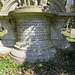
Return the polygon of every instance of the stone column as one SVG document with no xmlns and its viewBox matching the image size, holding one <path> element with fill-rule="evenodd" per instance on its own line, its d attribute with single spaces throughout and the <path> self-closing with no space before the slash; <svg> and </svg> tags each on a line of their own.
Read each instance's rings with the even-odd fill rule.
<svg viewBox="0 0 75 75">
<path fill-rule="evenodd" d="M 20 8 L 22 4 L 21 0 L 18 0 L 19 4 L 19 6 Z"/>
<path fill-rule="evenodd" d="M 40 5 L 44 4 L 43 3 L 43 0 L 40 0 Z"/>
<path fill-rule="evenodd" d="M 27 3 L 26 5 L 26 0 L 24 0 L 24 4 L 26 7 Z"/>
<path fill-rule="evenodd" d="M 30 0 L 28 0 L 28 4 L 30 7 Z"/>
<path fill-rule="evenodd" d="M 36 3 L 33 5 L 37 6 L 38 4 L 38 0 L 34 0 L 32 1 Z"/>
</svg>

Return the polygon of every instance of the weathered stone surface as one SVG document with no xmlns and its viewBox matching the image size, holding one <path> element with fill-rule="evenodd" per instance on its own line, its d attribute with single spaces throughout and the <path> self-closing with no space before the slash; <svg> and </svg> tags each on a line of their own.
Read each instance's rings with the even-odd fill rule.
<svg viewBox="0 0 75 75">
<path fill-rule="evenodd" d="M 3 4 L 3 6 L 1 12 L 0 12 L 0 16 L 2 16 L 2 18 L 0 20 L 2 25 L 3 25 L 4 28 L 6 28 L 8 32 L 7 32 L 7 34 L 3 36 L 3 38 L 2 38 L 2 44 L 7 47 L 13 47 L 14 46 L 14 48 L 13 51 L 11 52 L 11 54 L 10 54 L 14 59 L 19 60 L 19 61 L 33 61 L 34 62 L 34 61 L 37 61 L 39 59 L 39 60 L 44 60 L 45 59 L 45 60 L 49 60 L 49 58 L 51 58 L 53 54 L 54 55 L 56 53 L 56 49 L 55 48 L 53 48 L 54 46 L 58 48 L 61 48 L 61 49 L 68 49 L 69 48 L 70 49 L 70 43 L 68 41 L 66 41 L 65 36 L 64 36 L 61 34 L 61 28 L 63 28 L 67 24 L 65 23 L 65 19 L 64 19 L 65 17 L 59 16 L 58 17 L 56 16 L 53 18 L 54 15 L 52 13 L 57 13 L 61 11 L 62 12 L 62 11 L 65 11 L 64 7 L 63 6 L 61 2 L 56 0 L 50 0 L 50 3 L 48 3 L 48 5 L 47 5 L 47 0 L 45 0 L 46 2 L 44 2 L 43 4 L 42 3 L 38 3 L 39 4 L 39 6 L 37 6 L 37 1 L 35 2 L 35 6 L 34 5 L 32 6 L 32 5 L 30 5 L 30 2 L 28 2 L 28 6 L 25 1 L 22 3 L 22 1 L 19 0 L 19 1 L 18 0 L 16 1 L 16 0 L 6 0 L 3 2 L 3 0 L 1 0 Z M 10 11 L 12 11 L 12 13 L 9 13 Z M 63 15 L 63 14 L 61 14 L 59 13 L 59 15 Z M 17 8 L 17 5 L 18 5 L 18 8 Z M 12 10 L 15 10 L 15 11 L 12 11 Z M 5 15 L 7 16 L 6 18 Z M 24 7 L 23 5 L 25 5 Z M 9 13 L 9 15 L 7 15 Z M 41 1 L 44 1 L 44 0 Z M 52 13 L 49 12 L 52 12 Z M 16 8 L 16 10 L 15 9 Z M 69 16 L 67 15 L 67 16 Z M 10 16 L 8 17 L 8 16 Z M 4 3 L 5 2 L 5 3 Z M 65 15 L 64 15 L 65 16 Z M 52 20 L 52 21 L 51 21 Z M 35 58 L 34 58 L 35 57 Z"/>
<path fill-rule="evenodd" d="M 52 58 L 52 56 L 56 53 L 56 49 L 54 48 L 50 48 L 52 49 L 48 50 L 42 51 L 44 50 L 40 51 L 33 51 L 35 50 L 31 51 L 21 51 L 13 49 L 10 55 L 10 56 L 20 62 L 29 61 L 30 62 L 34 62 L 39 60 L 42 61 L 44 60 L 47 61 Z"/>
<path fill-rule="evenodd" d="M 66 40 L 66 37 L 62 34 L 61 33 L 61 29 L 65 27 L 66 25 L 67 20 L 65 16 L 56 16 L 55 18 L 54 16 L 51 26 L 51 39 L 53 43 L 53 45 L 57 47 L 58 48 L 65 50 L 68 49 L 68 50 L 72 50 L 74 48 L 72 48 L 70 43 Z"/>
<path fill-rule="evenodd" d="M 44 60 L 49 60 L 49 58 L 56 53 L 56 49 L 52 47 L 54 46 L 53 45 L 51 41 L 50 42 L 51 36 L 51 26 L 50 22 L 51 18 L 50 19 L 49 14 L 45 13 L 46 14 L 40 13 L 35 14 L 31 13 L 26 14 L 24 13 L 10 13 L 11 18 L 13 16 L 14 19 L 15 17 L 16 23 L 15 25 L 17 38 L 15 45 L 14 43 L 14 48 L 15 48 L 11 53 L 10 55 L 17 60 L 34 61 L 32 62 L 39 60 L 37 59 L 42 60 L 46 59 Z"/>
<path fill-rule="evenodd" d="M 46 50 L 46 49 L 51 47 L 50 36 L 50 25 L 49 20 L 51 20 L 46 17 L 44 17 L 40 15 L 36 16 L 38 15 L 34 16 L 36 15 L 32 16 L 28 15 L 26 16 L 22 15 L 24 16 L 20 15 L 22 16 L 19 18 L 16 17 L 17 23 L 17 41 L 15 45 L 13 45 L 17 48 L 25 50 L 42 50 L 40 49 Z"/>
<path fill-rule="evenodd" d="M 12 23 L 12 20 L 11 22 L 9 17 L 4 17 L 6 18 L 1 18 L 0 21 L 1 21 L 1 25 L 7 30 L 7 33 L 3 36 L 1 42 L 2 40 L 2 44 L 6 47 L 13 47 L 14 44 L 16 40 L 15 29 L 14 31 L 15 27 L 14 29 L 14 23 Z"/>
</svg>

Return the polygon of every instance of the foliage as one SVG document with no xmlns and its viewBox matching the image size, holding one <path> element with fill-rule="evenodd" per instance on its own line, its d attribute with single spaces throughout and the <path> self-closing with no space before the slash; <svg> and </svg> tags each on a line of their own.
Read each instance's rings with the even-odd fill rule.
<svg viewBox="0 0 75 75">
<path fill-rule="evenodd" d="M 70 29 L 66 30 L 66 28 L 63 28 L 61 31 L 62 34 L 66 36 L 70 36 Z"/>
<path fill-rule="evenodd" d="M 70 2 L 66 4 L 67 8 L 66 9 L 67 12 L 74 12 L 74 5 L 72 1 L 73 0 L 70 0 Z"/>
<path fill-rule="evenodd" d="M 75 28 L 75 17 L 71 17 L 71 20 L 69 24 L 69 27 L 74 28 Z"/>
<path fill-rule="evenodd" d="M 64 5 L 66 6 L 67 0 L 62 0 Z"/>
<path fill-rule="evenodd" d="M 60 75 L 61 72 L 61 74 L 70 75 L 75 75 L 75 51 L 68 51 L 58 50 L 58 53 L 52 57 L 53 58 L 46 62 L 45 61 L 41 62 L 38 60 L 39 61 L 34 63 L 26 62 L 24 64 L 15 62 L 9 55 L 5 55 L 1 54 L 0 57 L 0 74 L 3 75 Z"/>
<path fill-rule="evenodd" d="M 75 71 L 74 65 L 75 67 L 75 60 L 74 62 L 75 58 L 75 51 L 71 52 L 73 51 L 68 51 L 58 50 L 58 52 L 52 59 L 47 62 L 43 61 L 45 62 L 39 62 L 39 61 L 35 63 L 28 63 L 28 62 L 24 64 L 23 63 L 23 67 L 26 69 L 24 70 L 31 69 L 35 72 L 35 75 L 59 75 L 61 73 L 67 75 L 71 75 L 75 74 L 74 69 Z"/>
<path fill-rule="evenodd" d="M 75 42 L 75 37 L 70 37 L 71 33 L 71 28 L 75 29 L 75 17 L 69 17 L 68 22 L 67 20 L 66 28 L 62 28 L 61 31 L 62 34 L 66 36 L 69 36 L 65 38 L 67 39 L 66 40 L 70 42 Z"/>
<path fill-rule="evenodd" d="M 67 12 L 75 12 L 75 0 L 71 0 L 69 1 L 71 2 L 66 4 L 67 8 Z"/>
<path fill-rule="evenodd" d="M 1 54 L 0 57 L 0 74 L 7 75 L 11 75 L 9 74 L 14 75 L 18 74 L 16 75 L 20 74 L 21 71 L 20 68 L 15 69 L 17 68 L 16 67 L 20 66 L 20 64 L 13 62 L 13 61 L 10 56 L 5 55 Z"/>
<path fill-rule="evenodd" d="M 66 39 L 67 41 L 71 42 L 75 42 L 75 37 L 70 37 L 70 34 L 71 30 L 70 29 L 66 30 L 66 28 L 63 28 L 61 31 L 62 34 L 66 36 L 67 36 Z"/>
<path fill-rule="evenodd" d="M 75 42 L 75 37 L 69 38 L 71 37 L 66 37 L 66 39 L 70 42 Z"/>
<path fill-rule="evenodd" d="M 3 32 L 0 32 L 0 41 L 3 36 L 4 34 L 5 36 L 5 31 L 1 31 Z"/>
</svg>

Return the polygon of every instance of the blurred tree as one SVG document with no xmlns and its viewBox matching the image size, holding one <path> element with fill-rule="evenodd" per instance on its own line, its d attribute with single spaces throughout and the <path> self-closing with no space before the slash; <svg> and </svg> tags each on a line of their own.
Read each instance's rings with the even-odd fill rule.
<svg viewBox="0 0 75 75">
<path fill-rule="evenodd" d="M 66 7 L 67 0 L 62 0 L 63 3 Z"/>
<path fill-rule="evenodd" d="M 75 11 L 75 0 L 74 1 L 74 13 Z"/>
<path fill-rule="evenodd" d="M 75 12 L 75 0 L 71 1 L 70 2 L 70 3 L 68 7 L 66 8 L 68 9 L 67 12 Z M 69 29 L 71 26 L 71 28 L 75 28 L 75 17 L 73 17 L 75 16 L 71 17 L 69 21 L 70 21 L 68 25 Z"/>
<path fill-rule="evenodd" d="M 69 2 L 67 2 L 66 5 L 66 12 L 74 12 L 74 7 L 73 9 L 74 5 L 73 7 L 73 2 L 71 1 Z"/>
</svg>

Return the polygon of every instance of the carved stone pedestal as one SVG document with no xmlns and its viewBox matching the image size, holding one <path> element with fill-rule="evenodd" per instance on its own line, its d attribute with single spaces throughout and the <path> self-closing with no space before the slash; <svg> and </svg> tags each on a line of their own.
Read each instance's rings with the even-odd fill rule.
<svg viewBox="0 0 75 75">
<path fill-rule="evenodd" d="M 16 22 L 15 26 L 17 38 L 17 40 L 14 46 L 14 48 L 11 53 L 10 56 L 17 60 L 22 61 L 20 62 L 25 61 L 29 61 L 34 62 L 38 60 L 39 59 L 40 61 L 45 60 L 46 60 L 46 61 L 50 59 L 50 57 L 56 53 L 56 49 L 52 47 L 54 46 L 53 45 L 51 41 L 50 42 L 51 36 L 51 26 L 50 21 L 52 16 L 53 18 L 53 14 L 46 13 L 40 12 L 35 13 L 37 12 L 30 13 L 22 12 L 15 12 L 15 10 L 12 14 L 11 12 L 10 15 Z M 19 9 L 17 10 L 21 10 L 23 9 Z"/>
</svg>

